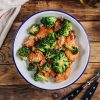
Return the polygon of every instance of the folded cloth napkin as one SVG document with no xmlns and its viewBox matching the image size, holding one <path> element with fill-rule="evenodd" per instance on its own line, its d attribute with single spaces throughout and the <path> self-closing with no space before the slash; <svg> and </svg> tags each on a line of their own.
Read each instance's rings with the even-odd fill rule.
<svg viewBox="0 0 100 100">
<path fill-rule="evenodd" d="M 1 47 L 6 36 L 13 22 L 18 14 L 20 10 L 21 6 L 22 5 L 29 0 L 0 0 L 0 47 Z"/>
</svg>

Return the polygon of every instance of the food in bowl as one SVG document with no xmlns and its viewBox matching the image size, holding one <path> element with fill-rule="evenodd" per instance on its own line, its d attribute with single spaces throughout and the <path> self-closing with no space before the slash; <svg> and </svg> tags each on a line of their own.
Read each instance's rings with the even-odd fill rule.
<svg viewBox="0 0 100 100">
<path fill-rule="evenodd" d="M 61 82 L 67 79 L 70 73 L 72 66 L 73 62 L 78 58 L 79 54 L 79 48 L 76 42 L 76 38 L 74 30 L 72 30 L 72 25 L 70 21 L 66 19 L 62 18 L 64 17 L 59 18 L 52 16 L 45 16 L 47 17 L 42 17 L 40 21 L 42 23 L 38 24 L 33 24 L 30 28 L 28 33 L 31 35 L 25 40 L 25 41 L 20 49 L 18 50 L 17 55 L 23 60 L 24 60 L 29 63 L 27 69 L 30 71 L 34 71 L 35 73 L 33 79 L 36 81 L 44 81 L 48 82 L 50 80 L 51 76 L 55 82 Z"/>
</svg>

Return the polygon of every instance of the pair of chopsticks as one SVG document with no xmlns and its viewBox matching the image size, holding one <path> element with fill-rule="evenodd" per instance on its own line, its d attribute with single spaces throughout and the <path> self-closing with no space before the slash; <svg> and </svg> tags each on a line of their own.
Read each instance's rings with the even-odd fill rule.
<svg viewBox="0 0 100 100">
<path fill-rule="evenodd" d="M 100 81 L 100 70 L 96 75 L 84 84 L 80 86 L 67 95 L 62 98 L 61 100 L 72 100 L 84 89 L 89 86 L 91 87 L 87 90 L 82 98 L 82 100 L 90 100 L 96 89 Z"/>
</svg>

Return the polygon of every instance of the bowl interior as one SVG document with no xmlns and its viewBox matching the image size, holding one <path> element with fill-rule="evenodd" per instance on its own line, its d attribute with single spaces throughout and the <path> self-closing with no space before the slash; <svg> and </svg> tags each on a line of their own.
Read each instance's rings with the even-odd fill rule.
<svg viewBox="0 0 100 100">
<path fill-rule="evenodd" d="M 69 15 L 66 14 L 62 12 L 54 11 L 43 11 L 45 12 L 41 12 L 31 16 L 31 17 L 24 22 L 18 30 L 14 41 L 13 50 L 13 55 L 15 63 L 17 68 L 20 73 L 24 78 L 26 80 L 30 83 L 38 87 L 45 89 L 49 89 L 53 90 L 54 89 L 58 89 L 68 86 L 73 83 L 81 76 L 85 69 L 87 65 L 89 57 L 89 49 L 90 51 L 88 39 L 86 33 L 83 28 L 74 18 Z M 27 69 L 27 65 L 25 61 L 20 60 L 20 59 L 16 54 L 17 50 L 21 47 L 22 47 L 22 45 L 25 39 L 29 36 L 28 31 L 29 27 L 33 24 L 35 23 L 39 23 L 41 18 L 45 16 L 51 16 L 60 17 L 62 16 L 67 19 L 71 21 L 73 26 L 73 30 L 74 30 L 76 35 L 78 46 L 79 44 L 80 55 L 78 59 L 74 62 L 73 67 L 68 79 L 62 82 L 58 83 L 53 82 L 52 80 L 49 82 L 48 83 L 36 82 L 33 80 L 33 72 L 29 72 Z"/>
</svg>

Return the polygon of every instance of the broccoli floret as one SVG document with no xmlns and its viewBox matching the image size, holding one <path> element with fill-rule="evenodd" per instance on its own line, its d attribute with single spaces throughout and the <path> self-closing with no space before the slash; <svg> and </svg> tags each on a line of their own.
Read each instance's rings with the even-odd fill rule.
<svg viewBox="0 0 100 100">
<path fill-rule="evenodd" d="M 42 16 L 41 23 L 48 27 L 53 27 L 54 26 L 57 19 L 57 18 L 53 16 L 49 16 L 47 17 L 43 17 Z"/>
<path fill-rule="evenodd" d="M 47 41 L 50 46 L 50 49 L 53 49 L 56 44 L 56 34 L 57 33 L 53 32 L 52 33 L 51 32 L 47 38 Z"/>
<path fill-rule="evenodd" d="M 65 51 L 66 48 L 63 46 L 59 48 L 59 51 Z"/>
<path fill-rule="evenodd" d="M 49 40 L 54 40 L 52 41 L 56 40 L 57 36 L 58 35 L 54 32 L 53 32 L 49 34 L 48 37 Z"/>
<path fill-rule="evenodd" d="M 37 47 L 40 51 L 45 52 L 46 50 L 53 49 L 56 43 L 56 35 L 54 34 L 57 34 L 53 32 L 51 33 L 46 37 L 41 40 L 37 45 Z"/>
<path fill-rule="evenodd" d="M 39 67 L 39 63 L 37 62 L 33 62 L 35 63 L 29 63 L 29 65 L 28 70 L 31 71 L 35 68 Z"/>
<path fill-rule="evenodd" d="M 34 23 L 30 29 L 29 28 L 29 33 L 33 35 L 37 34 L 39 31 L 39 25 L 35 24 Z"/>
<path fill-rule="evenodd" d="M 34 75 L 34 79 L 35 81 L 39 81 L 40 80 L 38 76 L 39 70 L 37 69 Z"/>
<path fill-rule="evenodd" d="M 78 49 L 77 47 L 71 46 L 65 46 L 66 48 L 70 50 L 73 55 L 77 54 L 79 50 Z"/>
<path fill-rule="evenodd" d="M 50 43 L 46 40 L 48 39 L 44 38 L 37 44 L 37 47 L 40 51 L 45 52 L 46 49 L 47 51 L 50 47 Z"/>
<path fill-rule="evenodd" d="M 36 46 L 40 51 L 45 52 L 45 51 L 44 47 L 43 47 L 46 42 L 46 39 L 44 37 L 43 39 L 37 42 Z"/>
<path fill-rule="evenodd" d="M 68 28 L 66 29 L 70 31 L 72 30 L 72 25 L 70 21 L 65 19 L 64 18 L 63 27 L 64 27 Z"/>
<path fill-rule="evenodd" d="M 69 63 L 68 59 L 65 54 L 66 53 L 59 51 L 61 52 L 59 52 L 54 56 L 53 60 L 53 64 L 54 70 L 58 73 L 63 73 L 69 65 Z"/>
<path fill-rule="evenodd" d="M 38 77 L 40 81 L 44 81 L 48 82 L 49 80 L 49 78 L 44 76 L 42 72 L 39 72 L 38 75 Z"/>
<path fill-rule="evenodd" d="M 59 33 L 64 36 L 68 36 L 69 34 L 69 30 L 68 32 L 67 28 L 63 27 L 60 31 Z"/>
<path fill-rule="evenodd" d="M 34 75 L 34 80 L 37 81 L 48 81 L 49 80 L 48 77 L 45 77 L 42 72 L 41 72 L 37 69 L 35 74 Z"/>
<path fill-rule="evenodd" d="M 60 31 L 59 32 L 60 34 L 64 36 L 68 36 L 69 35 L 69 31 L 73 30 L 72 29 L 72 25 L 70 21 L 65 19 L 64 19 L 62 27 Z"/>
<path fill-rule="evenodd" d="M 43 65 L 43 70 L 49 72 L 50 72 L 51 65 L 47 62 Z"/>
<path fill-rule="evenodd" d="M 17 53 L 22 60 L 27 60 L 27 58 L 30 53 L 30 49 L 26 47 L 21 47 L 17 52 Z"/>
<path fill-rule="evenodd" d="M 52 50 L 47 50 L 45 55 L 46 55 L 47 58 L 50 59 L 54 57 L 55 56 L 55 52 Z"/>
</svg>

